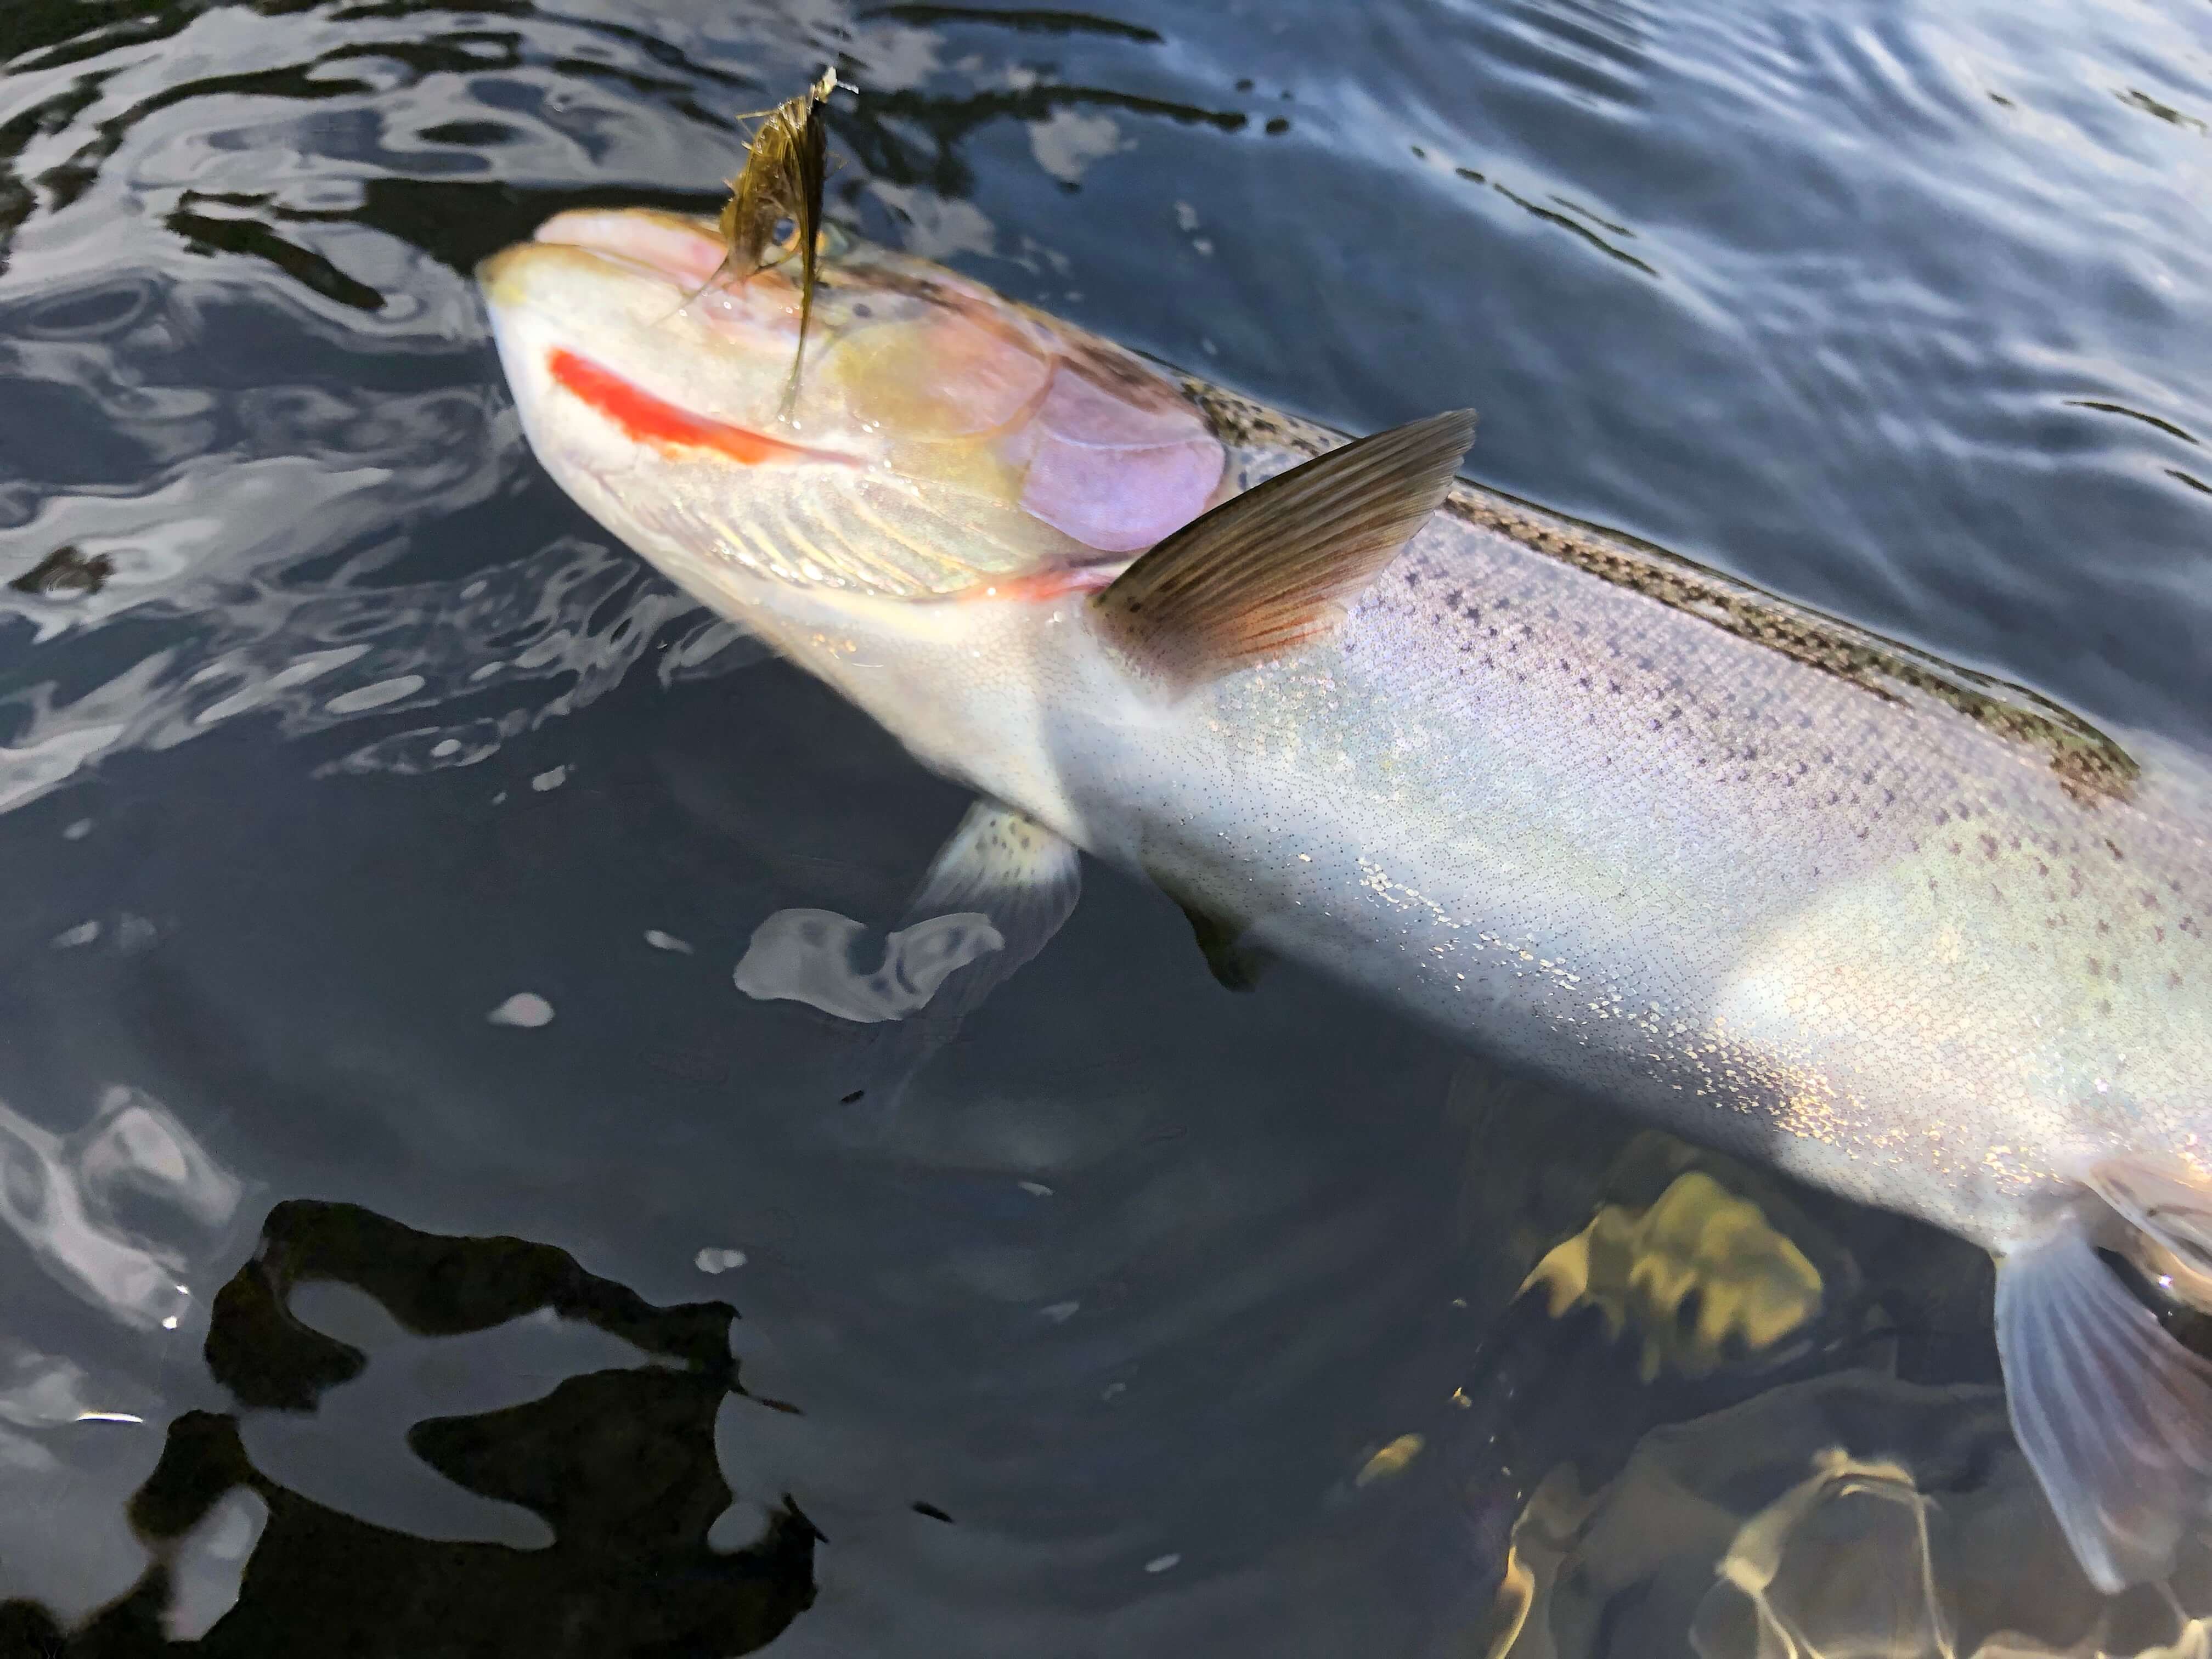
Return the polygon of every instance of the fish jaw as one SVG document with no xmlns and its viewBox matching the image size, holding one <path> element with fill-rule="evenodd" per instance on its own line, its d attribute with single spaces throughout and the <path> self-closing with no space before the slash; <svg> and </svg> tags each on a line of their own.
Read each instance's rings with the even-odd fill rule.
<svg viewBox="0 0 2212 1659">
<path fill-rule="evenodd" d="M 793 609 L 811 613 L 838 592 L 929 601 L 1020 582 L 1048 593 L 1146 548 L 1212 505 L 1224 482 L 1225 450 L 1182 387 L 1128 354 L 923 261 L 827 234 L 797 392 L 790 378 L 799 344 L 799 292 L 781 266 L 748 275 L 722 269 L 722 247 L 701 222 L 649 210 L 556 215 L 533 238 L 490 258 L 478 270 L 502 362 L 532 447 L 554 477 L 608 526 L 696 592 L 700 572 L 725 563 L 793 590 Z M 747 579 L 754 599 L 775 595 Z"/>
<path fill-rule="evenodd" d="M 834 424 L 832 409 L 796 410 L 787 429 L 779 429 L 779 400 L 798 329 L 787 285 L 758 282 L 715 292 L 711 304 L 685 304 L 702 258 L 714 245 L 673 215 L 635 216 L 628 241 L 596 222 L 611 215 L 562 216 L 543 228 L 538 239 L 509 246 L 483 262 L 477 273 L 506 373 L 534 443 L 543 435 L 557 441 L 546 459 L 555 471 L 571 456 L 607 468 L 641 433 L 576 419 L 575 398 L 554 374 L 556 356 L 575 357 L 703 422 L 806 445 L 809 426 Z M 866 460 L 877 447 L 865 433 L 842 428 L 810 447 Z M 570 240 L 562 220 L 583 220 L 586 240 Z"/>
<path fill-rule="evenodd" d="M 867 434 L 840 429 L 831 442 L 809 442 L 796 424 L 775 429 L 780 386 L 771 363 L 795 338 L 757 293 L 744 308 L 722 307 L 714 330 L 684 312 L 681 282 L 696 270 L 667 251 L 686 247 L 680 228 L 653 218 L 641 227 L 656 234 L 645 246 L 665 267 L 556 239 L 519 244 L 488 259 L 478 272 L 500 356 L 529 442 L 542 465 L 586 510 L 696 595 L 726 587 L 743 593 L 760 586 L 762 573 L 705 532 L 684 538 L 637 509 L 652 507 L 668 520 L 702 520 L 739 503 L 762 509 L 812 475 L 852 472 L 875 459 Z"/>
</svg>

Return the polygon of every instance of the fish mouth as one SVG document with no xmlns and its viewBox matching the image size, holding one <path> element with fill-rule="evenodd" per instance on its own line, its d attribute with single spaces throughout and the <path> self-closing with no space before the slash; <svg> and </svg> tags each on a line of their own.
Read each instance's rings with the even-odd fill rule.
<svg viewBox="0 0 2212 1659">
<path fill-rule="evenodd" d="M 712 547 L 778 579 L 920 599 L 980 590 L 986 598 L 1054 596 L 1157 542 L 1204 511 L 1225 479 L 1226 449 L 1181 386 L 1147 364 L 926 262 L 823 230 L 823 275 L 799 357 L 800 294 L 791 264 L 755 273 L 726 268 L 726 243 L 707 222 L 656 209 L 582 209 L 555 215 L 534 235 L 487 258 L 477 273 L 524 427 L 539 459 L 587 507 L 653 557 L 681 562 Z"/>
<path fill-rule="evenodd" d="M 730 419 L 729 398 L 716 394 L 696 368 L 702 347 L 710 359 L 714 341 L 757 362 L 771 362 L 797 343 L 786 282 L 727 282 L 723 246 L 708 226 L 680 215 L 655 210 L 583 210 L 557 213 L 531 238 L 485 258 L 476 274 L 495 321 L 537 313 L 538 325 L 500 331 L 503 354 L 543 390 L 543 396 L 586 407 L 629 441 L 669 455 L 708 455 L 750 467 L 806 465 L 860 465 L 863 458 L 771 433 L 753 422 Z M 548 292 L 564 284 L 571 291 L 621 295 L 610 307 L 612 327 L 577 326 L 589 313 L 573 301 L 549 316 Z M 690 326 L 663 333 L 688 312 Z M 616 346 L 612 356 L 586 343 Z M 675 360 L 692 356 L 691 372 Z"/>
<path fill-rule="evenodd" d="M 559 212 L 539 226 L 532 237 L 534 243 L 586 249 L 663 277 L 688 293 L 708 286 L 724 269 L 726 251 L 710 228 L 702 222 L 678 214 L 654 210 L 580 209 Z"/>
<path fill-rule="evenodd" d="M 478 262 L 475 273 L 479 288 L 495 307 L 521 301 L 526 288 L 526 272 L 561 252 L 594 255 L 611 273 L 650 279 L 668 288 L 672 310 L 679 308 L 724 274 L 723 248 L 708 225 L 679 214 L 655 210 L 580 209 L 561 211 L 542 223 L 528 240 L 507 246 Z"/>
</svg>

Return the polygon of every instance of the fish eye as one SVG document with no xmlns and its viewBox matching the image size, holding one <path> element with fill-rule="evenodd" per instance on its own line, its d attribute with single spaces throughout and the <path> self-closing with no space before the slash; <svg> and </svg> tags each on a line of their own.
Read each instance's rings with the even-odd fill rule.
<svg viewBox="0 0 2212 1659">
<path fill-rule="evenodd" d="M 774 240 L 779 243 L 786 242 L 793 239 L 797 234 L 798 225 L 795 218 L 788 215 L 777 218 L 772 228 L 771 234 Z"/>
</svg>

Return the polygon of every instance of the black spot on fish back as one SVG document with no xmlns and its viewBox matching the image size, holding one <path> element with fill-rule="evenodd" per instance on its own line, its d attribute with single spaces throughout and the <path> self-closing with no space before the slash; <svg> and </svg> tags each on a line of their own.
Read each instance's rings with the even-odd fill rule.
<svg viewBox="0 0 2212 1659">
<path fill-rule="evenodd" d="M 2131 799 L 2141 766 L 2118 742 L 2077 714 L 2027 689 L 1978 674 L 1878 635 L 1788 601 L 1638 538 L 1542 509 L 1504 494 L 1462 481 L 1448 497 L 1442 510 L 1468 525 L 1492 532 L 1608 584 L 1632 592 L 1891 702 L 1911 694 L 1933 698 L 2000 739 L 2041 750 L 2068 794 L 2084 805 Z M 1182 385 L 1218 437 L 1231 446 L 1279 448 L 1304 458 L 1324 453 L 1344 441 L 1339 434 L 1187 376 Z M 1470 606 L 1462 614 L 1479 623 L 1480 608 Z"/>
</svg>

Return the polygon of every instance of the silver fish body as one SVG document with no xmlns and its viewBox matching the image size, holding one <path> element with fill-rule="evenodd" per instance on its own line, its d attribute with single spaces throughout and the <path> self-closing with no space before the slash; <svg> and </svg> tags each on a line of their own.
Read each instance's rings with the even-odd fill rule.
<svg viewBox="0 0 2212 1659">
<path fill-rule="evenodd" d="M 1434 1023 L 1632 1106 L 1684 1134 L 1764 1158 L 1843 1195 L 1915 1214 L 2002 1252 L 2033 1230 L 2100 1157 L 2128 1152 L 2212 1169 L 2212 853 L 2204 771 L 2178 753 L 2149 763 L 2054 708 L 1644 549 L 1463 484 L 1328 640 L 1133 714 L 1109 694 L 1073 617 L 1033 669 L 1042 713 L 1024 724 L 1032 751 L 1008 767 L 1006 731 L 970 732 L 950 744 L 979 787 L 1042 812 L 1076 842 Z M 1303 459 L 1298 451 L 1239 445 L 1255 477 Z"/>
</svg>

